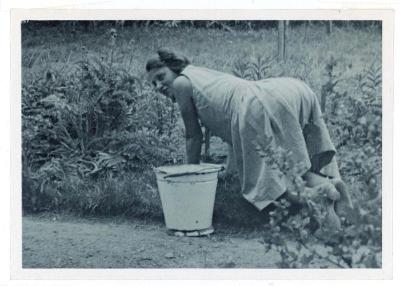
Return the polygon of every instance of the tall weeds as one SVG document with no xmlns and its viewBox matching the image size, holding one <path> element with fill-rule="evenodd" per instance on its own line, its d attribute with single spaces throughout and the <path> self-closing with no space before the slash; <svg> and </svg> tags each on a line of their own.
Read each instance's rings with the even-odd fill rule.
<svg viewBox="0 0 400 286">
<path fill-rule="evenodd" d="M 374 62 L 355 76 L 346 78 L 343 61 L 332 56 L 325 61 L 325 82 L 321 87 L 320 101 L 328 127 L 337 147 L 341 173 L 346 181 L 355 205 L 348 218 L 342 218 L 343 230 L 333 231 L 324 227 L 323 219 L 326 213 L 325 209 L 304 197 L 304 183 L 300 177 L 305 171 L 295 164 L 286 150 L 272 148 L 269 137 L 257 141 L 258 150 L 270 167 L 274 168 L 287 178 L 288 191 L 307 201 L 307 205 L 293 215 L 289 214 L 289 203 L 283 199 L 275 203 L 276 209 L 269 212 L 269 219 L 264 237 L 264 241 L 267 251 L 274 250 L 280 255 L 281 260 L 277 266 L 284 268 L 303 268 L 321 264 L 330 267 L 346 268 L 351 267 L 369 267 L 376 268 L 381 266 L 382 234 L 382 204 L 381 200 L 382 168 L 381 158 L 382 154 L 382 123 L 381 64 Z M 240 77 L 253 80 L 274 76 L 291 75 L 293 62 L 289 61 L 283 65 L 276 62 L 268 63 L 262 55 L 255 58 L 239 58 L 234 64 L 233 73 Z M 275 70 L 276 74 L 264 72 Z M 279 69 L 273 66 L 280 65 Z"/>
<path fill-rule="evenodd" d="M 159 97 L 147 84 L 114 63 L 116 55 L 116 32 L 111 32 L 110 53 L 103 55 L 96 55 L 91 53 L 83 46 L 81 50 L 81 58 L 67 75 L 51 68 L 35 81 L 24 83 L 22 89 L 22 117 L 24 193 L 24 210 L 54 210 L 60 205 L 60 201 L 69 201 L 75 186 L 84 198 L 86 193 L 100 193 L 104 191 L 92 182 L 106 179 L 119 178 L 133 172 L 141 172 L 157 165 L 179 160 L 175 146 L 173 131 L 176 127 L 177 115 L 171 103 Z M 97 210 L 91 206 L 85 206 L 83 209 Z M 78 203 L 77 210 L 82 209 Z"/>
</svg>

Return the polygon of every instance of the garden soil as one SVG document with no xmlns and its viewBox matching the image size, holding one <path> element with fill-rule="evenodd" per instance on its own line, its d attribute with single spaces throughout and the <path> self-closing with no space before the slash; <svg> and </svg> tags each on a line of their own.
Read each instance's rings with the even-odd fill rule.
<svg viewBox="0 0 400 286">
<path fill-rule="evenodd" d="M 134 219 L 105 219 L 93 218 L 85 219 L 67 216 L 48 215 L 44 216 L 24 216 L 22 225 L 23 247 L 23 268 L 275 268 L 279 256 L 273 251 L 266 253 L 264 246 L 261 242 L 262 232 L 258 231 L 233 231 L 227 226 L 215 226 L 216 231 L 212 235 L 201 237 L 180 237 L 168 235 L 164 224 L 158 221 L 146 221 Z"/>
</svg>

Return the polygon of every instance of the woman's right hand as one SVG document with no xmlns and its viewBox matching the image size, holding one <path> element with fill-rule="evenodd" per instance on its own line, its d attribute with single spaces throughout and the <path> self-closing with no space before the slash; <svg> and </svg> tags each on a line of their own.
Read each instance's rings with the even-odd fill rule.
<svg viewBox="0 0 400 286">
<path fill-rule="evenodd" d="M 200 161 L 201 147 L 203 136 L 201 128 L 199 122 L 197 113 L 192 98 L 193 93 L 191 83 L 186 77 L 182 76 L 178 76 L 173 83 L 173 91 L 175 99 L 178 104 L 185 128 L 186 148 L 187 159 L 187 163 L 192 164 L 198 164 Z"/>
</svg>

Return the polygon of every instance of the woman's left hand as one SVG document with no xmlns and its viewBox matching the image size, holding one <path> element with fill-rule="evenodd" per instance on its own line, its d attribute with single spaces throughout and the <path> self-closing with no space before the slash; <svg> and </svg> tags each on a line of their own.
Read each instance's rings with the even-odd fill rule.
<svg viewBox="0 0 400 286">
<path fill-rule="evenodd" d="M 234 173 L 229 171 L 224 165 L 221 170 L 222 171 L 219 171 L 218 175 L 218 179 L 223 180 L 227 180 L 231 179 L 234 175 Z"/>
<path fill-rule="evenodd" d="M 236 170 L 236 165 L 233 159 L 233 149 L 231 145 L 229 144 L 228 143 L 227 148 L 228 151 L 226 164 L 219 173 L 218 175 L 219 179 L 227 180 L 232 178 L 235 174 Z"/>
</svg>

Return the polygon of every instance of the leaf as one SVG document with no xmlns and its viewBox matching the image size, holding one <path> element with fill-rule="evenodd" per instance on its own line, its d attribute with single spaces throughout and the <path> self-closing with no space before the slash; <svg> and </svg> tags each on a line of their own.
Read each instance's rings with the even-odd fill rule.
<svg viewBox="0 0 400 286">
<path fill-rule="evenodd" d="M 303 255 L 300 260 L 302 265 L 303 266 L 304 266 L 308 267 L 310 264 L 314 259 L 314 255 L 312 254 L 310 255 Z"/>
</svg>

